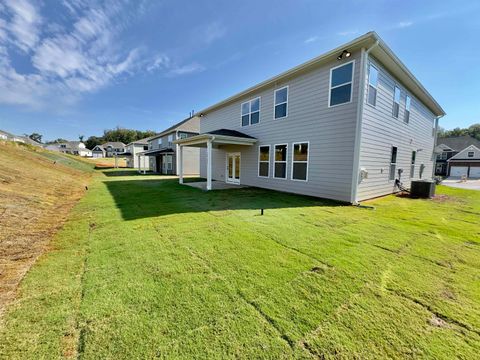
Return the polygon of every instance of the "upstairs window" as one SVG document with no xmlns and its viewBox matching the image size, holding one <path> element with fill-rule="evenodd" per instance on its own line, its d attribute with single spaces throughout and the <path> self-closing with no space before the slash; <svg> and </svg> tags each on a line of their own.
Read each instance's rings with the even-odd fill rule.
<svg viewBox="0 0 480 360">
<path fill-rule="evenodd" d="M 408 124 L 409 122 L 410 117 L 411 99 L 409 95 L 406 95 L 405 110 L 404 118 L 404 122 Z"/>
<path fill-rule="evenodd" d="M 397 155 L 397 147 L 392 146 L 391 155 L 390 167 L 389 176 L 389 180 L 395 180 L 396 173 Z"/>
<path fill-rule="evenodd" d="M 378 71 L 374 66 L 370 64 L 369 66 L 368 81 L 368 95 L 367 100 L 370 105 L 375 106 L 376 106 L 377 89 L 378 79 Z"/>
<path fill-rule="evenodd" d="M 394 89 L 393 109 L 392 113 L 393 117 L 397 118 L 399 117 L 400 99 L 401 92 L 400 89 L 396 85 Z"/>
<path fill-rule="evenodd" d="M 288 148 L 287 144 L 282 144 L 280 145 L 275 145 L 274 150 L 275 148 L 274 159 L 274 176 L 275 178 L 279 178 L 286 179 L 287 159 L 287 148 Z"/>
<path fill-rule="evenodd" d="M 292 169 L 292 175 L 291 173 L 292 180 L 307 181 L 308 176 L 309 142 L 304 142 L 302 143 L 293 143 Z"/>
<path fill-rule="evenodd" d="M 269 177 L 270 152 L 270 146 L 268 145 L 266 146 L 260 146 L 259 149 L 259 161 L 258 176 L 261 177 Z"/>
<path fill-rule="evenodd" d="M 183 139 L 187 138 L 188 135 L 185 133 L 179 133 L 179 139 Z"/>
<path fill-rule="evenodd" d="M 287 117 L 288 111 L 288 86 L 282 88 L 281 89 L 275 90 L 274 97 L 275 104 L 274 105 L 274 118 L 277 119 L 283 118 Z"/>
<path fill-rule="evenodd" d="M 241 105 L 242 125 L 242 126 L 246 126 L 256 124 L 259 122 L 260 110 L 260 97 L 259 97 L 247 102 L 246 102 Z"/>
<path fill-rule="evenodd" d="M 469 158 L 473 158 L 474 156 L 474 151 L 469 151 L 467 155 Z"/>
<path fill-rule="evenodd" d="M 351 102 L 352 98 L 353 70 L 354 61 L 348 63 L 331 69 L 330 72 L 329 106 L 329 107 Z"/>
<path fill-rule="evenodd" d="M 168 146 L 172 146 L 173 140 L 173 134 L 169 135 L 168 136 L 168 141 L 167 139 L 168 143 Z"/>
<path fill-rule="evenodd" d="M 416 153 L 416 151 L 412 151 L 411 160 L 410 174 L 410 178 L 412 178 L 414 177 L 415 169 Z"/>
<path fill-rule="evenodd" d="M 146 145 L 144 146 L 143 147 L 144 152 L 145 151 L 149 149 L 149 147 L 150 146 Z"/>
</svg>

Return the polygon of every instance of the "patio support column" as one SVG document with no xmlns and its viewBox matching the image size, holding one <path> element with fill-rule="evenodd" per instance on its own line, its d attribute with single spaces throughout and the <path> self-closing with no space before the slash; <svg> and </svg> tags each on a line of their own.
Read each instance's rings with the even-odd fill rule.
<svg viewBox="0 0 480 360">
<path fill-rule="evenodd" d="M 208 140 L 207 145 L 207 190 L 211 190 L 212 188 L 212 140 Z"/>
<path fill-rule="evenodd" d="M 141 173 L 141 155 L 137 155 L 138 161 L 138 172 Z"/>
<path fill-rule="evenodd" d="M 178 150 L 178 165 L 179 183 L 182 184 L 183 184 L 183 150 L 184 146 L 180 145 Z"/>
</svg>

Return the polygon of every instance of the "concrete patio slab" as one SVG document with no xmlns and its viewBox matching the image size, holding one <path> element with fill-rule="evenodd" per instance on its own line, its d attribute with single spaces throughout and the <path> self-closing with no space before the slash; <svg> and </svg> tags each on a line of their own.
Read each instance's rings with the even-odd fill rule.
<svg viewBox="0 0 480 360">
<path fill-rule="evenodd" d="M 220 181 L 212 181 L 212 190 L 221 190 L 234 189 L 245 188 L 249 186 L 244 185 L 240 185 L 227 183 Z M 205 181 L 201 181 L 199 182 L 190 182 L 182 184 L 185 185 L 200 189 L 206 191 L 207 182 Z"/>
</svg>

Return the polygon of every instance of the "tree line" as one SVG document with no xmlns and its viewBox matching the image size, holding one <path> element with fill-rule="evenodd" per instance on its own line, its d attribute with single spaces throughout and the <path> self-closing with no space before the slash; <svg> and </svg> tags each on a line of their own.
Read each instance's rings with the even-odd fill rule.
<svg viewBox="0 0 480 360">
<path fill-rule="evenodd" d="M 438 137 L 442 138 L 447 137 L 454 137 L 468 135 L 479 140 L 480 140 L 480 123 L 479 123 L 471 125 L 467 128 L 460 128 L 458 127 L 451 130 L 446 130 L 440 127 L 439 128 L 438 133 Z"/>
</svg>

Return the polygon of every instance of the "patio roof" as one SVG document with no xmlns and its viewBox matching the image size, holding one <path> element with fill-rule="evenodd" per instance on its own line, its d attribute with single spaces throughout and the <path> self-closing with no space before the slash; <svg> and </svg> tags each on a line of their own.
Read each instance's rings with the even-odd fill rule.
<svg viewBox="0 0 480 360">
<path fill-rule="evenodd" d="M 154 156 L 166 154 L 173 154 L 174 152 L 172 148 L 163 148 L 165 149 L 160 149 L 150 150 L 136 154 L 139 155 L 150 156 Z"/>
<path fill-rule="evenodd" d="M 243 145 L 250 146 L 256 143 L 257 139 L 251 136 L 235 130 L 225 129 L 219 129 L 213 131 L 186 138 L 173 141 L 174 144 L 178 144 L 184 146 L 206 147 L 209 142 L 213 145 Z"/>
</svg>

